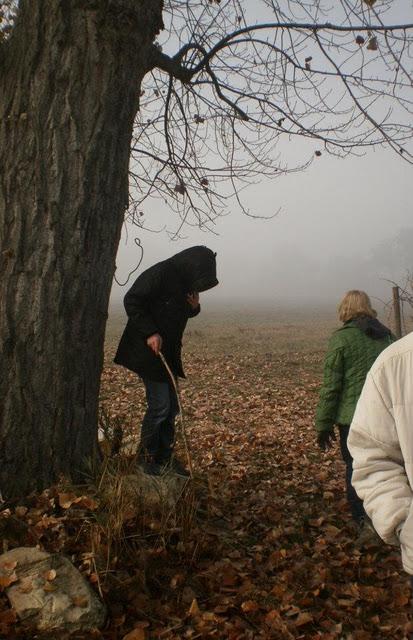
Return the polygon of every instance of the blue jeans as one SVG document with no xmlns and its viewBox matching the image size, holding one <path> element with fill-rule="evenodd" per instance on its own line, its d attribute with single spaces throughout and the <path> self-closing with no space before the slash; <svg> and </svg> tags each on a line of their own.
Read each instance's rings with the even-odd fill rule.
<svg viewBox="0 0 413 640">
<path fill-rule="evenodd" d="M 146 391 L 147 409 L 142 422 L 141 433 L 141 456 L 159 464 L 166 463 L 171 457 L 173 451 L 175 436 L 175 417 L 179 413 L 179 409 L 175 390 L 171 383 L 167 382 L 159 382 L 147 379 L 143 379 Z"/>
<path fill-rule="evenodd" d="M 347 445 L 347 440 L 350 427 L 347 425 L 339 425 L 340 446 L 341 450 L 342 458 L 346 466 L 346 486 L 347 498 L 353 519 L 359 523 L 365 515 L 362 499 L 361 501 L 351 483 L 353 470 L 353 459 Z"/>
</svg>

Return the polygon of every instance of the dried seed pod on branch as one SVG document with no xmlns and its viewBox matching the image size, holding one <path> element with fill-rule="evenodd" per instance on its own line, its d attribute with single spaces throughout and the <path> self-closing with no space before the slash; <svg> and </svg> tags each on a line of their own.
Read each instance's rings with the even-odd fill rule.
<svg viewBox="0 0 413 640">
<path fill-rule="evenodd" d="M 399 24 L 391 18 L 400 14 L 395 4 L 341 0 L 333 6 L 323 0 L 313 5 L 291 0 L 264 0 L 253 4 L 230 0 L 224 3 L 170 2 L 166 4 L 164 18 L 166 28 L 153 50 L 152 69 L 144 81 L 145 89 L 135 127 L 131 158 L 131 205 L 138 208 L 149 196 L 162 196 L 180 217 L 177 234 L 184 222 L 210 227 L 218 214 L 235 198 L 244 210 L 239 194 L 246 185 L 266 177 L 275 178 L 307 167 L 314 157 L 313 141 L 331 154 L 345 156 L 376 145 L 387 145 L 411 163 L 411 51 L 413 24 Z M 300 151 L 294 155 L 286 144 L 298 138 L 307 138 L 309 145 L 298 145 Z M 209 184 L 208 191 L 200 187 L 205 176 Z M 145 222 L 134 219 L 138 226 Z"/>
</svg>

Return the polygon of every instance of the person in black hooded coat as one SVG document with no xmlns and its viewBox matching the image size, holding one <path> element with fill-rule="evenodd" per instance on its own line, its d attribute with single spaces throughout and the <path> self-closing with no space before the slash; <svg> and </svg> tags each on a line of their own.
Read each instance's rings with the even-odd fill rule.
<svg viewBox="0 0 413 640">
<path fill-rule="evenodd" d="M 215 253 L 203 246 L 194 246 L 148 268 L 138 277 L 124 299 L 128 321 L 120 341 L 114 361 L 139 375 L 144 382 L 148 407 L 142 423 L 141 438 L 141 461 L 146 472 L 157 475 L 169 463 L 177 473 L 187 474 L 181 464 L 172 456 L 175 432 L 174 424 L 178 409 L 175 390 L 159 355 L 161 351 L 175 377 L 185 377 L 181 358 L 182 338 L 188 319 L 200 313 L 199 293 L 217 286 Z"/>
</svg>

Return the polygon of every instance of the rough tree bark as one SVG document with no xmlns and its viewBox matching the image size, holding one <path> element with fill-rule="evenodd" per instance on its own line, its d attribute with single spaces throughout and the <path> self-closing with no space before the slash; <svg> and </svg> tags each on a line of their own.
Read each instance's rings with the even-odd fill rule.
<svg viewBox="0 0 413 640">
<path fill-rule="evenodd" d="M 99 381 L 102 366 L 105 323 L 119 237 L 128 196 L 128 163 L 133 121 L 138 107 L 140 83 L 148 68 L 153 39 L 162 25 L 162 0 L 21 0 L 20 16 L 11 37 L 0 49 L 0 410 L 0 489 L 4 496 L 15 496 L 50 485 L 62 474 L 78 479 L 96 448 Z"/>
</svg>

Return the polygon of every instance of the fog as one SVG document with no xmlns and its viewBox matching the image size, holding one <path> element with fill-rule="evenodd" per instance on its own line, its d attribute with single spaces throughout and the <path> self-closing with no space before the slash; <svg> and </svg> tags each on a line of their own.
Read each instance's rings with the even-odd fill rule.
<svg viewBox="0 0 413 640">
<path fill-rule="evenodd" d="M 203 244 L 217 252 L 219 287 L 202 295 L 210 306 L 241 303 L 252 308 L 260 303 L 275 306 L 335 305 L 345 291 L 352 288 L 364 288 L 374 299 L 391 300 L 391 285 L 388 280 L 403 282 L 408 270 L 413 270 L 413 229 L 411 188 L 413 168 L 392 150 L 369 149 L 360 157 L 355 156 L 339 159 L 324 153 L 315 159 L 307 170 L 254 184 L 241 193 L 243 203 L 253 216 L 263 216 L 269 219 L 251 218 L 240 212 L 235 201 L 229 202 L 227 215 L 216 221 L 213 233 L 189 226 L 184 228 L 178 241 L 170 239 L 179 227 L 179 220 L 162 200 L 152 200 L 145 204 L 144 224 L 149 230 L 125 226 L 118 252 L 116 278 L 123 283 L 141 257 L 133 239 L 139 239 L 144 249 L 143 262 L 124 287 L 113 284 L 112 303 L 119 303 L 136 276 L 150 265 L 192 245 Z M 300 138 L 285 138 L 278 150 L 282 161 L 295 163 L 306 160 L 318 147 Z M 394 2 L 390 15 L 396 21 L 405 22 L 410 13 L 404 2 Z M 266 17 L 260 14 L 255 19 Z"/>
<path fill-rule="evenodd" d="M 407 270 L 413 269 L 413 229 L 411 195 L 412 167 L 389 151 L 368 152 L 364 157 L 350 157 L 343 160 L 323 155 L 304 172 L 288 175 L 276 180 L 253 185 L 242 195 L 252 215 L 267 216 L 281 211 L 268 220 L 249 217 L 230 206 L 228 215 L 217 220 L 213 233 L 190 227 L 184 228 L 180 240 L 171 240 L 170 235 L 178 229 L 179 221 L 169 209 L 155 200 L 146 206 L 145 223 L 151 231 L 125 225 L 117 259 L 117 279 L 123 283 L 140 258 L 140 251 L 133 241 L 137 237 L 144 248 L 143 260 L 138 270 L 123 288 L 114 283 L 111 304 L 118 304 L 139 273 L 150 265 L 192 245 L 203 244 L 217 252 L 219 287 L 202 295 L 212 306 L 239 303 L 246 307 L 269 303 L 273 306 L 335 304 L 346 289 L 363 288 L 373 297 L 385 300 L 391 299 L 391 285 L 387 280 L 403 281 Z"/>
</svg>

